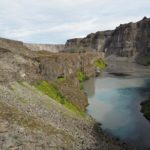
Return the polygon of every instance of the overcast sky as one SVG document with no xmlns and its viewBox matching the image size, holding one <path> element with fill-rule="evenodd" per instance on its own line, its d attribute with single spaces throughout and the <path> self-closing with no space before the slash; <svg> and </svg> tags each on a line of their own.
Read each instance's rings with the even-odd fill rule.
<svg viewBox="0 0 150 150">
<path fill-rule="evenodd" d="M 113 29 L 117 26 L 124 23 L 133 22 L 140 20 L 145 16 L 150 17 L 150 0 L 0 0 L 0 37 L 3 37 L 12 39 L 21 40 L 25 42 L 42 43 L 64 43 L 68 39 L 76 37 L 81 37 L 85 36 L 90 33 L 103 30 Z"/>
</svg>

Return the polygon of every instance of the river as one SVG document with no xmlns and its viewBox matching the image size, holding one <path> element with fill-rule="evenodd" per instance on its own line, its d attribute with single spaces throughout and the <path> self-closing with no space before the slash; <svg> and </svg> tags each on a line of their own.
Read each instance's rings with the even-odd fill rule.
<svg viewBox="0 0 150 150">
<path fill-rule="evenodd" d="M 123 68 L 124 72 L 119 70 L 115 67 L 115 69 L 107 67 L 108 68 L 101 77 L 91 79 L 85 82 L 84 85 L 85 92 L 87 93 L 88 97 L 89 104 L 87 108 L 87 112 L 98 122 L 102 124 L 102 129 L 110 135 L 119 139 L 139 149 L 150 148 L 150 123 L 143 115 L 140 111 L 141 108 L 140 103 L 147 98 L 150 94 L 150 77 L 147 68 L 142 67 L 147 70 L 142 70 L 139 66 L 124 64 L 128 72 Z M 116 74 L 116 69 L 118 71 Z"/>
</svg>

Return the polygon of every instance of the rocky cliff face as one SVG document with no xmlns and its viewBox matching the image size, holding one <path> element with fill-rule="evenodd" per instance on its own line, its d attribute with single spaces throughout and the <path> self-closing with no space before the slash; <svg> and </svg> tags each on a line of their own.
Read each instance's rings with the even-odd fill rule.
<svg viewBox="0 0 150 150">
<path fill-rule="evenodd" d="M 135 23 L 122 24 L 114 30 L 112 31 L 106 31 L 93 33 L 88 35 L 87 37 L 78 39 L 72 39 L 67 41 L 65 47 L 67 49 L 71 51 L 101 51 L 106 52 L 106 56 L 114 55 L 118 57 L 124 58 L 128 58 L 126 60 L 136 61 L 136 62 L 147 65 L 150 64 L 150 18 L 148 18 L 144 17 L 142 20 Z"/>
<path fill-rule="evenodd" d="M 123 57 L 132 57 L 136 55 L 137 55 L 136 60 L 141 59 L 140 57 L 147 56 L 149 55 L 150 57 L 150 19 L 148 18 L 143 18 L 142 20 L 136 23 L 130 23 L 122 25 L 121 25 L 115 29 L 111 36 L 112 37 L 108 40 L 107 41 L 105 45 L 105 48 L 107 55 L 115 54 L 115 55 Z"/>
<path fill-rule="evenodd" d="M 66 78 L 70 76 L 75 78 L 77 71 L 81 71 L 84 72 L 87 77 L 95 76 L 96 71 L 95 62 L 95 61 L 99 59 L 103 59 L 103 53 L 90 52 L 88 53 L 80 53 L 82 54 L 74 53 L 73 54 L 67 53 L 51 54 L 47 55 L 43 54 L 37 55 L 36 60 L 39 62 L 40 66 L 39 65 L 41 75 L 45 77 L 46 79 L 51 80 L 56 79 L 62 76 Z"/>
<path fill-rule="evenodd" d="M 109 39 L 112 33 L 112 31 L 99 31 L 99 32 L 88 34 L 90 35 L 86 35 L 88 36 L 84 38 L 79 38 L 67 40 L 66 45 L 65 43 L 65 47 L 69 52 L 69 50 L 72 51 L 92 51 L 90 50 L 95 51 L 103 51 L 106 40 Z"/>
<path fill-rule="evenodd" d="M 34 44 L 24 43 L 24 47 L 25 46 L 29 49 L 33 51 L 47 51 L 55 53 L 60 52 L 64 50 L 64 45 L 62 44 Z"/>
</svg>

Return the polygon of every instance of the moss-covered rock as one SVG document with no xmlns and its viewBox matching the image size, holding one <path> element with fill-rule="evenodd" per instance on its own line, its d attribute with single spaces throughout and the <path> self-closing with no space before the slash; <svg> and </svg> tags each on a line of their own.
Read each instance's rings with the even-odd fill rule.
<svg viewBox="0 0 150 150">
<path fill-rule="evenodd" d="M 57 84 L 60 85 L 61 85 L 60 80 L 57 82 L 52 82 L 54 83 L 45 81 L 40 81 L 33 85 L 37 88 L 37 89 L 41 91 L 45 94 L 52 98 L 53 99 L 57 101 L 69 109 L 75 112 L 79 113 L 83 115 L 84 113 L 79 106 L 80 105 L 78 105 L 74 103 L 72 103 L 72 101 L 67 98 L 63 93 L 63 92 L 60 91 L 57 85 Z"/>
</svg>

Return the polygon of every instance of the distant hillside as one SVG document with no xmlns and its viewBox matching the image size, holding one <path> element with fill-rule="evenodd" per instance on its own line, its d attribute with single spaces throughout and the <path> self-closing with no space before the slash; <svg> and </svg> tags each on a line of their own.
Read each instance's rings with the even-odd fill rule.
<svg viewBox="0 0 150 150">
<path fill-rule="evenodd" d="M 36 44 L 28 43 L 24 43 L 21 41 L 12 40 L 3 38 L 0 38 L 0 45 L 1 49 L 2 47 L 7 49 L 7 48 L 15 51 L 19 49 L 20 53 L 22 53 L 27 50 L 36 51 L 48 51 L 54 53 L 60 52 L 64 50 L 64 45 L 62 44 Z"/>
<path fill-rule="evenodd" d="M 63 51 L 64 47 L 64 45 L 62 44 L 34 44 L 24 43 L 24 45 L 28 48 L 33 51 L 47 51 L 56 53 L 57 52 Z"/>
</svg>

